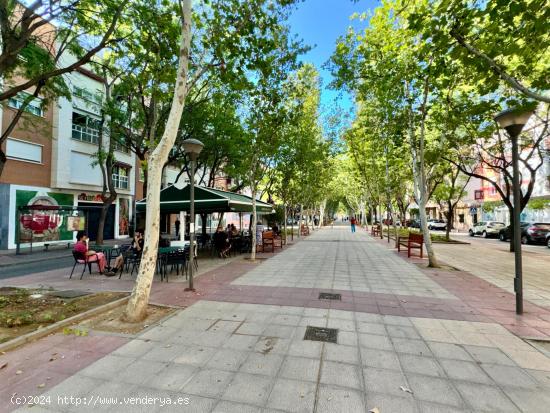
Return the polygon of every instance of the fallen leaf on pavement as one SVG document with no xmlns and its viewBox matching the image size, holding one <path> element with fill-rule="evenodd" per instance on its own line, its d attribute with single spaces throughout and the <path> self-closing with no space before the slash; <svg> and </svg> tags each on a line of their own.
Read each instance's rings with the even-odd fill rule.
<svg viewBox="0 0 550 413">
<path fill-rule="evenodd" d="M 413 394 L 412 390 L 410 390 L 410 389 L 403 386 L 400 386 L 400 389 L 405 392 L 412 394 Z"/>
<path fill-rule="evenodd" d="M 0 364 L 0 369 L 4 369 L 6 366 L 7 368 L 8 362 L 3 363 L 1 366 Z"/>
<path fill-rule="evenodd" d="M 23 371 L 21 370 L 17 370 L 16 373 L 16 375 L 19 375 L 23 373 Z"/>
<path fill-rule="evenodd" d="M 379 409 L 376 407 L 372 408 L 374 409 L 369 410 L 369 413 L 380 413 Z"/>
<path fill-rule="evenodd" d="M 44 388 L 45 387 L 45 383 L 42 383 L 37 386 L 39 388 Z"/>
</svg>

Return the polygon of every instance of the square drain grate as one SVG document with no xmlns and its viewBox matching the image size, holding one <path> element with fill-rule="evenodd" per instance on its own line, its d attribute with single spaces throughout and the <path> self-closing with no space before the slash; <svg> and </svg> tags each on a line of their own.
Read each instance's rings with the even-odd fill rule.
<svg viewBox="0 0 550 413">
<path fill-rule="evenodd" d="M 320 293 L 319 295 L 319 299 L 330 300 L 340 300 L 341 302 L 341 294 L 333 293 Z"/>
<path fill-rule="evenodd" d="M 305 335 L 303 340 L 337 343 L 338 330 L 336 329 L 307 326 Z"/>
</svg>

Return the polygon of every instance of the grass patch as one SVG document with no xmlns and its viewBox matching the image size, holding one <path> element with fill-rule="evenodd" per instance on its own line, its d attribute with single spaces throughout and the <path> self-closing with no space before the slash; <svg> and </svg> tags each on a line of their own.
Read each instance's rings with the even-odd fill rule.
<svg viewBox="0 0 550 413">
<path fill-rule="evenodd" d="M 104 292 L 72 298 L 62 298 L 51 295 L 52 290 L 29 289 L 2 287 L 0 291 L 0 343 L 10 340 L 43 327 L 124 297 L 127 293 Z"/>
</svg>

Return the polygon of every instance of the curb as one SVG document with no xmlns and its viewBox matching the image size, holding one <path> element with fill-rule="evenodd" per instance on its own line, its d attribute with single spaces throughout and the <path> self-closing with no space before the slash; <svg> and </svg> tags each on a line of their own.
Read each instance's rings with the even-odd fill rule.
<svg viewBox="0 0 550 413">
<path fill-rule="evenodd" d="M 38 262 L 53 260 L 58 259 L 69 258 L 72 256 L 70 255 L 61 255 L 59 256 L 54 256 L 46 257 L 34 258 L 27 260 L 19 262 L 4 263 L 0 263 L 0 268 L 3 268 L 15 266 L 19 265 L 30 264 Z"/>
<path fill-rule="evenodd" d="M 15 338 L 0 345 L 0 352 L 8 351 L 27 343 L 36 340 L 52 333 L 61 328 L 86 318 L 112 309 L 120 305 L 129 300 L 130 296 L 128 296 L 89 310 L 85 312 L 60 321 L 48 326 Z"/>
</svg>

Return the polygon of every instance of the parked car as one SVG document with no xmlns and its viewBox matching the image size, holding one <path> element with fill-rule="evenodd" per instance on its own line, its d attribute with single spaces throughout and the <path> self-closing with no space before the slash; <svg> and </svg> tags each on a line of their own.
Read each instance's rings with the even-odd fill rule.
<svg viewBox="0 0 550 413">
<path fill-rule="evenodd" d="M 539 243 L 539 244 L 547 242 L 547 236 L 550 232 L 550 223 L 532 223 L 523 231 L 522 229 L 521 240 L 522 244 L 532 244 Z"/>
<path fill-rule="evenodd" d="M 497 237 L 501 229 L 505 227 L 505 225 L 503 222 L 493 221 L 481 221 L 474 225 L 469 231 L 470 236 L 480 235 L 485 238 L 492 237 Z"/>
<path fill-rule="evenodd" d="M 511 225 L 508 226 L 504 228 L 502 228 L 499 232 L 499 240 L 505 242 L 510 240 L 511 236 Z M 532 223 L 528 222 L 521 222 L 520 225 L 523 235 L 523 231 Z"/>
<path fill-rule="evenodd" d="M 418 220 L 411 220 L 409 224 L 409 227 L 412 228 L 420 228 L 420 221 Z"/>
<path fill-rule="evenodd" d="M 546 244 L 548 247 L 549 249 L 550 247 L 550 234 L 549 232 L 546 236 Z"/>
<path fill-rule="evenodd" d="M 446 221 L 442 220 L 432 219 L 428 221 L 428 229 L 433 230 L 446 230 L 447 225 Z"/>
</svg>

